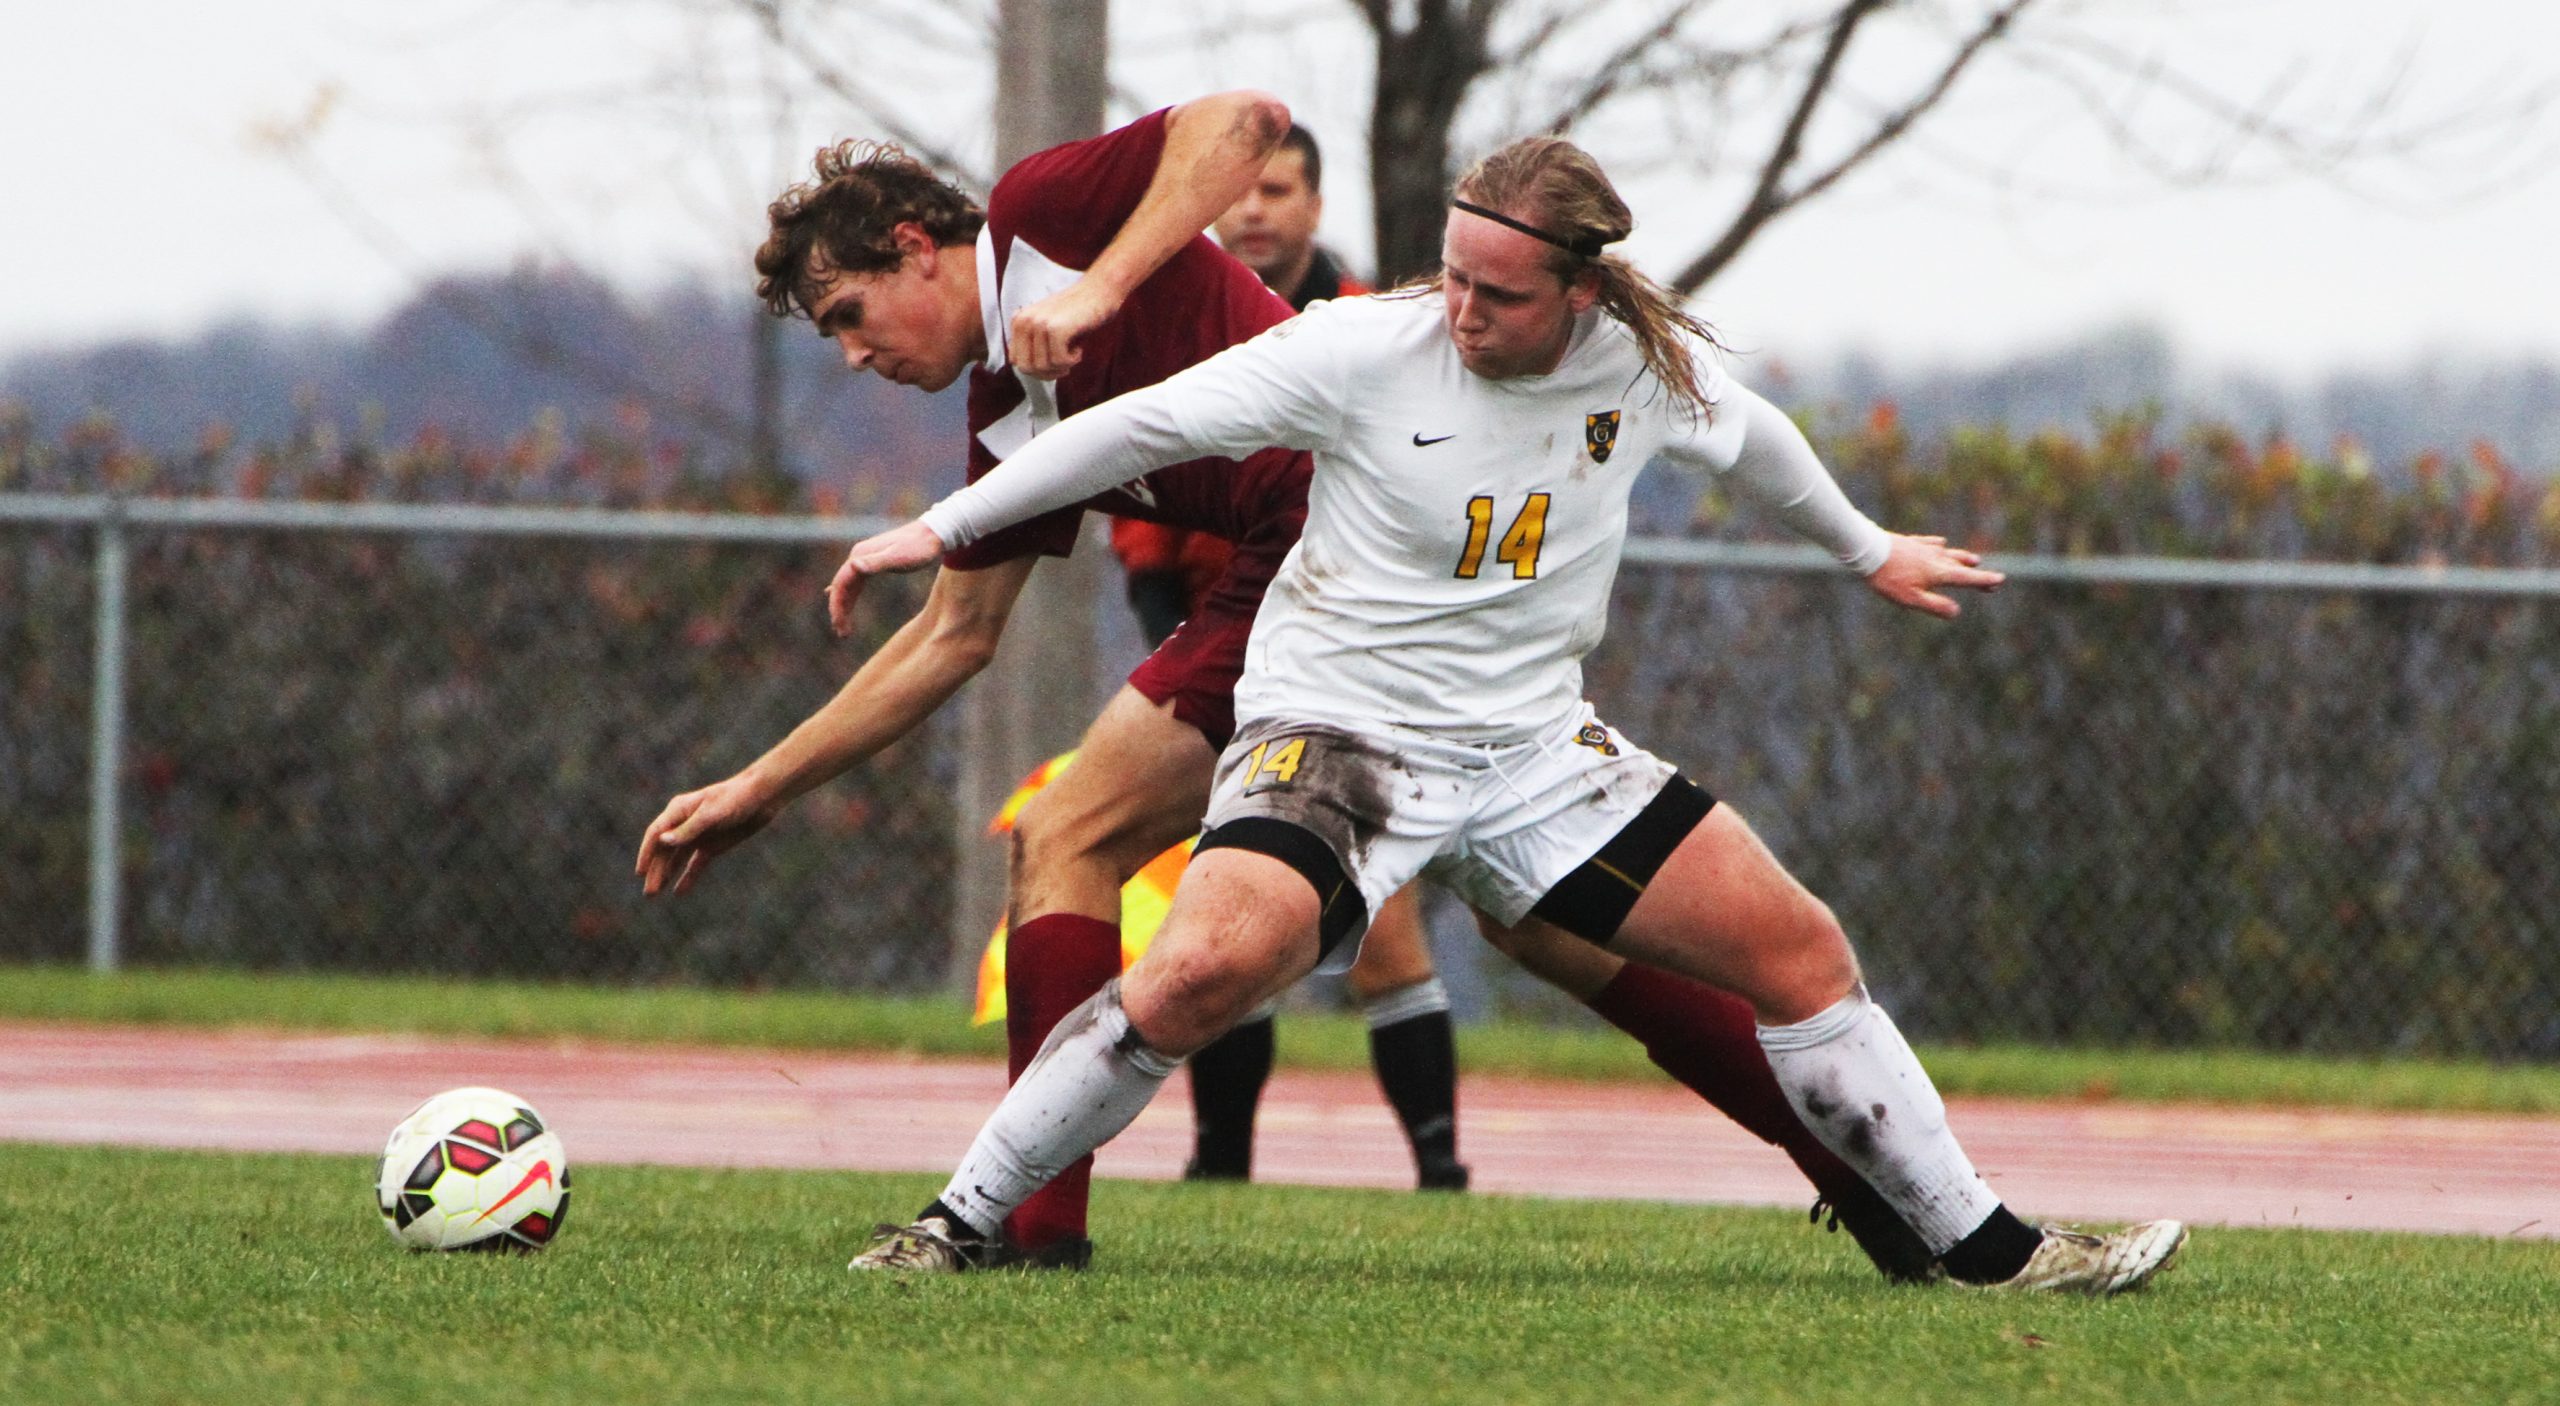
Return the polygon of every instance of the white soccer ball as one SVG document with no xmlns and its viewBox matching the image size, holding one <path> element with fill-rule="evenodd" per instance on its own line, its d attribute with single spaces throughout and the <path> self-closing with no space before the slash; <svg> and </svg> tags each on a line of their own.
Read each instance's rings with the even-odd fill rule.
<svg viewBox="0 0 2560 1406">
<path fill-rule="evenodd" d="M 561 1139 L 525 1101 L 497 1089 L 473 1087 L 447 1091 L 427 1100 L 393 1130 L 378 1170 L 376 1203 L 388 1231 L 401 1245 L 418 1250 L 539 1249 L 553 1241 L 568 1211 L 569 1172 Z"/>
</svg>

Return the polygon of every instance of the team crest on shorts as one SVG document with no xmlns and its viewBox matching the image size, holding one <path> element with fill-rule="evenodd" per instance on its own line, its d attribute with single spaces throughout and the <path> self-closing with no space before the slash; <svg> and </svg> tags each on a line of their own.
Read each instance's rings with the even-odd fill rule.
<svg viewBox="0 0 2560 1406">
<path fill-rule="evenodd" d="M 1594 463 L 1605 463 L 1613 451 L 1620 422 L 1620 410 L 1586 414 L 1586 447 Z"/>
<path fill-rule="evenodd" d="M 1576 743 L 1593 749 L 1605 756 L 1614 758 L 1620 755 L 1620 749 L 1605 726 L 1597 723 L 1587 723 L 1581 726 L 1574 739 Z"/>
</svg>

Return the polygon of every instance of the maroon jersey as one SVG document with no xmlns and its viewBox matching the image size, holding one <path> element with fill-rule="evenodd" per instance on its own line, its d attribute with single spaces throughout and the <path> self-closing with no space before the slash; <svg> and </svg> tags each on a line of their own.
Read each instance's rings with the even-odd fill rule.
<svg viewBox="0 0 2560 1406">
<path fill-rule="evenodd" d="M 1000 461 L 1000 451 L 1046 423 L 1159 381 L 1294 315 L 1250 270 L 1203 236 L 1195 236 L 1132 292 L 1117 315 L 1078 341 L 1079 362 L 1063 379 L 1035 392 L 1002 360 L 1011 314 L 1072 281 L 1101 254 L 1142 200 L 1164 148 L 1166 113 L 1159 111 L 1102 136 L 1041 151 L 1010 168 L 991 192 L 979 254 L 980 296 L 989 335 L 989 364 L 970 371 L 968 479 L 973 482 Z M 1072 549 L 1085 509 L 1135 517 L 1239 541 L 1286 523 L 1290 540 L 1302 515 L 1311 460 L 1302 452 L 1270 448 L 1239 460 L 1202 459 L 1155 470 L 1135 484 L 1014 525 L 945 555 L 947 566 L 976 570 L 1030 554 L 1065 555 Z"/>
</svg>

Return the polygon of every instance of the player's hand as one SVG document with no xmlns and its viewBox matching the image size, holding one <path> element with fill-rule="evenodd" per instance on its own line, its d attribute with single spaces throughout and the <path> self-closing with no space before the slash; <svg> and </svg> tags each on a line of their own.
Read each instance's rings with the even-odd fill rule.
<svg viewBox="0 0 2560 1406">
<path fill-rule="evenodd" d="M 2003 573 L 1982 568 L 1980 555 L 1967 549 L 1949 547 L 1943 537 L 1892 535 L 1892 547 L 1886 562 L 1867 578 L 1870 588 L 1899 606 L 1951 620 L 1961 612 L 1957 601 L 1937 591 L 1941 586 L 1994 591 L 2006 580 Z"/>
<path fill-rule="evenodd" d="M 674 797 L 646 830 L 635 865 L 645 896 L 656 896 L 672 882 L 675 895 L 688 893 L 699 874 L 716 858 L 739 844 L 767 825 L 776 813 L 742 777 Z"/>
<path fill-rule="evenodd" d="M 912 571 L 936 562 L 947 549 L 937 536 L 918 519 L 856 543 L 827 588 L 826 597 L 831 627 L 840 639 L 852 631 L 853 611 L 866 577 L 879 573 Z"/>
<path fill-rule="evenodd" d="M 1024 374 L 1043 380 L 1056 380 L 1067 374 L 1082 357 L 1073 343 L 1118 313 L 1122 299 L 1089 278 L 1079 278 L 1074 284 L 1015 313 L 1009 325 L 1008 356 L 1012 365 Z"/>
</svg>

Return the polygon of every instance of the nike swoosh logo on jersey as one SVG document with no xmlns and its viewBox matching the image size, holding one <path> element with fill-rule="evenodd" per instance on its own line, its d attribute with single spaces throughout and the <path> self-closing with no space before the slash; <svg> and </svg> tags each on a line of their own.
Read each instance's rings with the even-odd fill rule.
<svg viewBox="0 0 2560 1406">
<path fill-rule="evenodd" d="M 1417 447 L 1424 447 L 1454 438 L 1454 434 L 1425 439 L 1418 431 L 1412 437 L 1412 444 Z"/>
</svg>

